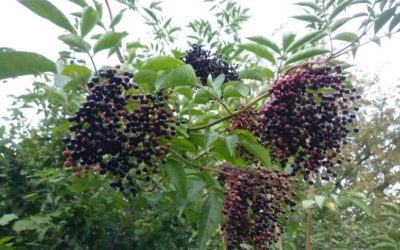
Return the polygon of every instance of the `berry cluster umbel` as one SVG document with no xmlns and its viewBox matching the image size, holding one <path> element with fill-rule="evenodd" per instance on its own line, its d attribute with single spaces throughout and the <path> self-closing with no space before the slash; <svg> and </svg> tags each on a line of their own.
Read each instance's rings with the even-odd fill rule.
<svg viewBox="0 0 400 250">
<path fill-rule="evenodd" d="M 183 62 L 192 66 L 196 73 L 197 77 L 199 77 L 203 85 L 207 85 L 207 79 L 209 74 L 214 78 L 223 73 L 225 76 L 225 82 L 229 81 L 238 80 L 237 66 L 229 64 L 223 56 L 217 53 L 212 53 L 211 51 L 202 49 L 202 46 L 194 44 L 191 49 L 188 50 L 186 54 L 182 59 Z"/>
<path fill-rule="evenodd" d="M 71 137 L 63 139 L 66 146 L 64 153 L 66 160 L 63 165 L 69 167 L 74 165 L 78 167 L 78 175 L 80 170 L 97 170 L 101 174 L 110 173 L 115 177 L 115 181 L 109 185 L 123 189 L 123 182 L 126 178 L 128 184 L 132 185 L 136 179 L 131 176 L 143 174 L 145 180 L 149 181 L 151 174 L 158 172 L 166 150 L 165 146 L 160 144 L 160 137 L 169 139 L 176 134 L 172 113 L 168 109 L 166 101 L 169 97 L 160 92 L 154 95 L 150 93 L 140 93 L 138 84 L 132 83 L 133 74 L 128 72 L 118 75 L 118 68 L 113 68 L 106 71 L 99 71 L 100 78 L 94 77 L 87 85 L 90 92 L 74 116 L 67 119 L 74 123 L 69 129 L 72 133 Z"/>
<path fill-rule="evenodd" d="M 245 243 L 258 247 L 257 249 L 267 249 L 274 242 L 275 242 L 283 231 L 280 221 L 280 217 L 285 213 L 284 204 L 294 207 L 296 203 L 291 197 L 295 195 L 290 190 L 290 185 L 294 180 L 290 178 L 289 174 L 265 168 L 244 168 L 242 169 L 232 168 L 226 165 L 222 165 L 221 170 L 230 174 L 223 178 L 225 185 L 225 189 L 223 213 L 225 214 L 225 223 L 224 227 L 227 237 L 227 245 L 228 249 L 242 249 L 241 244 Z"/>
<path fill-rule="evenodd" d="M 250 119 L 259 121 L 248 123 L 249 117 L 245 116 L 236 117 L 232 121 L 233 128 L 241 128 L 251 130 L 261 144 L 270 149 L 271 156 L 283 166 L 290 165 L 294 174 L 299 171 L 309 183 L 314 183 L 308 178 L 312 172 L 320 172 L 324 181 L 336 176 L 335 168 L 343 162 L 344 158 L 341 152 L 342 145 L 348 143 L 347 139 L 351 125 L 356 118 L 355 112 L 359 110 L 357 106 L 353 108 L 349 103 L 361 97 L 355 94 L 356 88 L 348 88 L 344 82 L 346 78 L 342 74 L 342 66 L 336 66 L 335 70 L 323 63 L 307 63 L 285 73 L 274 82 L 270 91 L 271 98 L 258 110 L 248 111 L 255 116 Z M 353 132 L 358 132 L 359 128 L 353 128 Z M 256 125 L 260 123 L 264 124 L 262 126 Z"/>
</svg>

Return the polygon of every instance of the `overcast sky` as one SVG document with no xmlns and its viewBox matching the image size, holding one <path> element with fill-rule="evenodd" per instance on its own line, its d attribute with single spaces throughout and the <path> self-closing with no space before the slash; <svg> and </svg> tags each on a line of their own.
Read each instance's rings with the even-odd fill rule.
<svg viewBox="0 0 400 250">
<path fill-rule="evenodd" d="M 58 38 L 64 31 L 46 20 L 34 14 L 14 0 L 0 0 L 0 47 L 10 47 L 16 50 L 37 52 L 53 60 L 57 60 L 59 51 L 67 49 Z M 279 29 L 301 33 L 304 23 L 291 19 L 290 16 L 302 13 L 300 8 L 292 4 L 299 1 L 283 0 L 275 1 L 248 0 L 239 2 L 244 6 L 250 8 L 251 19 L 245 26 L 241 33 L 244 37 L 254 35 L 261 35 L 272 38 L 280 43 L 280 35 L 273 36 Z M 400 81 L 400 35 L 396 35 L 391 40 L 387 39 L 382 41 L 382 47 L 372 44 L 362 47 L 353 63 L 357 65 L 355 70 L 365 72 L 371 75 L 378 74 L 381 78 L 381 85 L 386 86 L 392 86 Z M 209 6 L 201 0 L 164 0 L 162 6 L 164 10 L 163 14 L 168 17 L 173 16 L 173 25 L 184 26 L 191 20 L 198 18 L 206 18 L 209 13 Z M 28 76 L 10 80 L 5 83 L 0 83 L 0 117 L 5 116 L 12 100 L 6 96 L 12 94 L 20 94 L 32 84 L 33 77 Z M 124 19 L 125 25 L 118 26 L 118 31 L 129 31 L 133 40 L 146 40 L 150 33 L 139 17 L 135 16 L 133 12 L 126 12 Z M 52 0 L 52 2 L 67 14 L 80 9 L 66 0 Z M 95 60 L 101 65 L 105 60 L 105 55 L 100 53 Z M 120 5 L 114 1 L 110 0 L 116 14 Z M 185 44 L 185 37 L 178 37 L 178 44 Z M 117 64 L 116 58 L 107 61 L 108 65 Z M 146 3 L 151 2 L 142 0 L 141 2 Z M 104 10 L 104 15 L 108 14 Z M 35 115 L 32 112 L 31 117 Z"/>
</svg>

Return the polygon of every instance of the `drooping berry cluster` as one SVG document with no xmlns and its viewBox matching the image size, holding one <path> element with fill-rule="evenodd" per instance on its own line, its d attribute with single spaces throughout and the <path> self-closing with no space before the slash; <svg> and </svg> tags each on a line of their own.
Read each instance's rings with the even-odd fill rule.
<svg viewBox="0 0 400 250">
<path fill-rule="evenodd" d="M 264 130 L 259 138 L 262 144 L 272 149 L 274 157 L 284 166 L 289 163 L 294 173 L 300 171 L 306 180 L 313 184 L 309 178 L 310 172 L 317 172 L 321 170 L 322 178 L 326 180 L 332 176 L 336 176 L 335 167 L 341 164 L 343 160 L 340 149 L 343 144 L 347 144 L 346 138 L 350 131 L 349 126 L 356 118 L 355 112 L 358 108 L 350 108 L 349 102 L 361 97 L 355 94 L 356 88 L 347 88 L 344 82 L 345 78 L 342 74 L 341 66 L 336 66 L 334 72 L 328 65 L 315 63 L 316 64 L 307 64 L 288 72 L 275 81 L 270 92 L 271 98 L 262 108 L 263 112 Z M 358 128 L 353 128 L 354 132 L 358 132 Z"/>
<path fill-rule="evenodd" d="M 237 66 L 229 64 L 223 56 L 217 53 L 212 53 L 211 51 L 202 49 L 202 46 L 194 44 L 191 49 L 188 50 L 186 55 L 181 59 L 184 63 L 192 65 L 192 66 L 196 73 L 197 77 L 199 77 L 203 85 L 207 85 L 207 79 L 209 74 L 214 78 L 223 73 L 225 76 L 225 82 L 229 81 L 238 80 Z"/>
<path fill-rule="evenodd" d="M 139 175 L 143 172 L 145 180 L 150 180 L 150 175 L 159 171 L 159 167 L 166 150 L 165 146 L 160 145 L 160 137 L 170 138 L 176 134 L 172 113 L 168 109 L 166 101 L 168 97 L 161 92 L 154 95 L 149 93 L 145 94 L 140 93 L 138 84 L 132 83 L 133 74 L 126 72 L 118 76 L 118 69 L 110 69 L 106 71 L 99 71 L 100 78 L 95 77 L 87 85 L 90 91 L 84 102 L 74 116 L 67 119 L 75 124 L 70 127 L 71 137 L 64 139 L 67 149 L 63 152 L 66 159 L 64 165 L 68 167 L 75 165 L 81 170 L 98 170 L 100 174 L 111 173 L 115 178 L 115 182 L 109 185 L 121 188 L 125 178 L 130 185 L 134 182 L 133 174 Z"/>
<path fill-rule="evenodd" d="M 283 231 L 279 218 L 285 213 L 283 206 L 286 204 L 293 207 L 297 204 L 291 197 L 295 195 L 290 190 L 290 186 L 293 181 L 289 174 L 264 168 L 246 168 L 240 169 L 232 168 L 226 165 L 222 165 L 221 170 L 229 174 L 221 180 L 225 183 L 224 206 L 223 211 L 225 215 L 225 223 L 224 228 L 227 235 L 227 243 L 228 249 L 242 249 L 241 244 L 244 243 L 259 247 L 256 249 L 267 249 L 274 242 Z"/>
</svg>

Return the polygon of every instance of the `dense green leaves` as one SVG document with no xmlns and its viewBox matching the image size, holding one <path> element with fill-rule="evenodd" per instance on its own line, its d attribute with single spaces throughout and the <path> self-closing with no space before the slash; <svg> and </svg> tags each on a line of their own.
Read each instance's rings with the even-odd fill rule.
<svg viewBox="0 0 400 250">
<path fill-rule="evenodd" d="M 207 243 L 210 238 L 216 231 L 219 225 L 222 215 L 221 208 L 222 210 L 222 201 L 221 197 L 214 193 L 210 193 L 205 200 L 202 207 L 200 216 L 199 227 L 199 235 L 200 249 L 206 249 Z"/>
<path fill-rule="evenodd" d="M 127 34 L 126 32 L 107 32 L 101 36 L 95 44 L 93 48 L 94 53 L 96 53 L 102 50 L 109 49 L 118 46 L 118 45 L 121 41 Z"/>
<path fill-rule="evenodd" d="M 9 51 L 4 52 L 0 52 L 0 79 L 12 77 L 16 77 L 31 74 L 36 75 L 47 72 L 51 72 L 55 73 L 57 72 L 55 63 L 48 59 L 43 56 L 31 52 Z"/>
<path fill-rule="evenodd" d="M 82 18 L 80 26 L 81 30 L 80 29 L 82 38 L 83 37 L 87 35 L 93 28 L 96 24 L 98 20 L 97 12 L 91 7 L 86 7 L 83 12 Z"/>
<path fill-rule="evenodd" d="M 63 13 L 62 11 L 61 11 L 50 2 L 46 0 L 18 0 L 19 4 L 20 3 L 38 15 L 67 30 L 71 32 L 71 33 L 75 33 L 75 30 Z"/>
</svg>

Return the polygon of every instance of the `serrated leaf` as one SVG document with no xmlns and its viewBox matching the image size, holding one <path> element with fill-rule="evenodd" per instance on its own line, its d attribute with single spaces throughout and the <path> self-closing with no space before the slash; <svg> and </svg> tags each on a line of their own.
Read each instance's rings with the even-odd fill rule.
<svg viewBox="0 0 400 250">
<path fill-rule="evenodd" d="M 113 32 L 109 31 L 111 32 L 104 33 L 95 44 L 93 50 L 94 53 L 96 53 L 103 50 L 112 48 L 118 46 L 118 45 L 121 41 L 127 34 L 126 32 Z"/>
<path fill-rule="evenodd" d="M 216 231 L 219 225 L 220 221 L 222 217 L 222 211 L 221 211 L 223 204 L 221 197 L 217 196 L 216 194 L 210 193 L 207 197 L 203 204 L 200 215 L 199 228 L 199 232 L 200 250 L 205 250 L 207 247 L 207 243 Z"/>
<path fill-rule="evenodd" d="M 50 21 L 56 25 L 65 29 L 71 32 L 72 33 L 76 33 L 76 31 L 75 30 L 66 17 L 60 10 L 47 0 L 18 0 L 19 4 L 20 3 L 38 15 Z"/>
<path fill-rule="evenodd" d="M 267 149 L 266 149 L 260 144 L 251 140 L 249 140 L 245 137 L 241 136 L 239 136 L 239 144 L 245 148 L 248 152 L 252 154 L 266 167 L 270 168 L 272 167 L 271 158 Z"/>
<path fill-rule="evenodd" d="M 150 58 L 149 59 L 145 61 L 141 67 L 143 69 L 148 69 L 157 72 L 161 70 L 169 70 L 177 68 L 184 65 L 184 63 L 183 62 L 172 57 L 166 56 L 158 56 Z"/>
<path fill-rule="evenodd" d="M 303 208 L 306 209 L 311 208 L 315 203 L 316 205 L 316 201 L 315 200 L 311 200 L 307 199 L 309 200 L 303 200 L 302 203 Z"/>
<path fill-rule="evenodd" d="M 335 7 L 332 12 L 330 16 L 329 15 L 329 20 L 332 20 L 338 15 L 345 9 L 349 6 L 350 6 L 353 0 L 346 0 L 342 2 Z"/>
<path fill-rule="evenodd" d="M 308 59 L 318 55 L 320 55 L 328 53 L 329 51 L 328 49 L 320 48 L 309 48 L 297 52 L 288 58 L 285 63 L 287 65 L 291 63 L 292 63 Z"/>
<path fill-rule="evenodd" d="M 356 33 L 350 32 L 343 32 L 338 34 L 333 37 L 334 40 L 339 40 L 348 42 L 352 42 L 358 39 L 358 35 Z"/>
<path fill-rule="evenodd" d="M 245 44 L 239 45 L 239 48 L 246 50 L 253 53 L 259 57 L 263 58 L 269 61 L 274 64 L 275 64 L 275 59 L 272 53 L 264 46 L 258 44 L 254 44 L 249 43 Z"/>
<path fill-rule="evenodd" d="M 14 214 L 4 214 L 0 219 L 0 225 L 3 226 L 7 225 L 8 224 L 12 221 L 18 219 L 18 216 Z"/>
<path fill-rule="evenodd" d="M 79 39 L 76 35 L 71 34 L 67 34 L 65 35 L 60 35 L 58 38 L 73 49 L 74 50 L 80 52 L 86 52 L 90 50 L 90 44 L 87 43 Z"/>
<path fill-rule="evenodd" d="M 294 33 L 290 33 L 290 32 L 288 33 L 284 33 L 282 37 L 282 42 L 284 51 L 286 51 L 289 46 L 293 41 L 296 35 Z"/>
<path fill-rule="evenodd" d="M 158 90 L 160 89 L 173 87 L 180 86 L 195 86 L 197 82 L 197 77 L 191 65 L 185 65 L 174 69 L 167 74 L 161 81 L 157 81 L 156 84 L 156 89 Z"/>
<path fill-rule="evenodd" d="M 393 32 L 392 31 L 400 22 L 400 14 L 398 14 L 394 16 L 391 21 L 389 25 L 389 32 Z"/>
<path fill-rule="evenodd" d="M 3 52 L 0 52 L 0 79 L 15 77 L 32 74 L 35 75 L 47 72 L 57 73 L 56 65 L 54 62 L 41 55 L 34 53 L 30 52 L 12 51 L 7 51 Z"/>
<path fill-rule="evenodd" d="M 309 42 L 313 40 L 316 36 L 322 33 L 325 33 L 322 31 L 314 31 L 316 32 L 312 32 L 303 36 L 292 43 L 291 44 L 287 49 L 288 53 L 289 52 L 293 51 L 299 48 L 304 46 L 305 45 Z"/>
<path fill-rule="evenodd" d="M 325 197 L 320 195 L 316 195 L 314 198 L 315 201 L 319 208 L 322 208 L 324 204 L 325 198 Z"/>
<path fill-rule="evenodd" d="M 187 186 L 187 181 L 186 174 L 183 167 L 179 164 L 173 163 L 168 163 L 164 166 L 166 169 L 166 171 L 171 180 L 175 187 L 176 191 L 176 198 L 178 210 L 179 214 L 182 214 L 187 202 L 188 193 Z"/>
<path fill-rule="evenodd" d="M 277 53 L 280 53 L 280 49 L 279 49 L 278 45 L 269 39 L 265 37 L 261 36 L 253 36 L 246 39 L 248 39 L 259 44 L 263 45 L 268 47 Z"/>
<path fill-rule="evenodd" d="M 322 23 L 323 21 L 318 17 L 314 15 L 299 15 L 291 17 L 294 18 L 298 20 L 305 21 L 311 23 Z"/>
<path fill-rule="evenodd" d="M 96 24 L 98 20 L 98 16 L 96 10 L 95 10 L 91 7 L 86 7 L 83 12 L 83 13 L 80 26 L 81 28 L 80 33 L 81 31 L 81 36 L 84 37 L 91 31 Z"/>
<path fill-rule="evenodd" d="M 120 11 L 112 20 L 110 24 L 110 29 L 114 28 L 121 20 L 123 16 L 123 14 L 125 10 L 126 9 L 124 9 Z"/>
<path fill-rule="evenodd" d="M 375 34 L 391 19 L 395 13 L 397 6 L 392 8 L 391 8 L 383 12 L 378 16 L 377 17 L 374 23 L 374 32 Z"/>
</svg>

